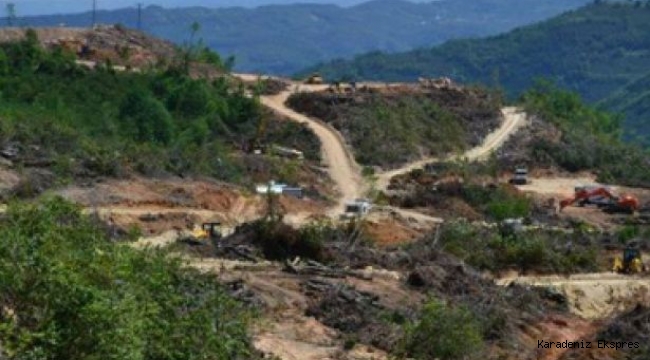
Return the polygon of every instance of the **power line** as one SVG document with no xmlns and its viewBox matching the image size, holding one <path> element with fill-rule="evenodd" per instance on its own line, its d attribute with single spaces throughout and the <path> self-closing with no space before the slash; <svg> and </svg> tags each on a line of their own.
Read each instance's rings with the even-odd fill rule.
<svg viewBox="0 0 650 360">
<path fill-rule="evenodd" d="M 137 15 L 137 28 L 138 30 L 142 30 L 142 8 L 143 4 L 142 3 L 138 3 L 137 6 L 138 10 Z"/>
<path fill-rule="evenodd" d="M 13 26 L 16 18 L 15 5 L 14 3 L 10 2 L 6 4 L 7 18 L 7 22 L 9 27 Z"/>
<path fill-rule="evenodd" d="M 96 24 L 96 16 L 97 4 L 97 0 L 93 0 L 92 7 L 92 26 L 93 28 Z"/>
</svg>

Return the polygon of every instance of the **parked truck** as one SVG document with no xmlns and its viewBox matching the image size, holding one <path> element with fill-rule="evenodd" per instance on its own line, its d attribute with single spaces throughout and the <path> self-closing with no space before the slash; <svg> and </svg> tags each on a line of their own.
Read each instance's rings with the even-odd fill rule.
<svg viewBox="0 0 650 360">
<path fill-rule="evenodd" d="M 521 167 L 517 168 L 516 167 L 513 177 L 508 181 L 512 184 L 517 185 L 524 185 L 529 183 L 528 178 L 528 172 L 527 168 Z"/>
</svg>

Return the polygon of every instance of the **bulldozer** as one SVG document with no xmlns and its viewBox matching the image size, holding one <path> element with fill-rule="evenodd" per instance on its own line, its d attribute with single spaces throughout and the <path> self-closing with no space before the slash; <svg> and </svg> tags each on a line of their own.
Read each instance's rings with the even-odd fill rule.
<svg viewBox="0 0 650 360">
<path fill-rule="evenodd" d="M 646 272 L 647 269 L 644 263 L 643 263 L 640 250 L 635 246 L 629 244 L 623 251 L 622 257 L 615 258 L 612 270 L 617 273 L 632 274 Z"/>
<path fill-rule="evenodd" d="M 564 208 L 577 202 L 581 206 L 589 204 L 595 204 L 602 208 L 605 212 L 621 212 L 634 213 L 639 210 L 639 200 L 635 197 L 631 195 L 626 195 L 618 196 L 614 194 L 608 189 L 602 186 L 596 186 L 598 187 L 591 188 L 579 187 L 575 189 L 575 193 L 573 197 L 560 201 L 560 210 L 563 210 Z"/>
<path fill-rule="evenodd" d="M 222 238 L 222 234 L 220 230 L 221 226 L 221 222 L 206 222 L 202 223 L 200 227 L 196 227 L 191 233 L 186 236 L 180 238 L 179 241 L 192 245 L 203 245 L 210 241 L 216 241 Z"/>
</svg>

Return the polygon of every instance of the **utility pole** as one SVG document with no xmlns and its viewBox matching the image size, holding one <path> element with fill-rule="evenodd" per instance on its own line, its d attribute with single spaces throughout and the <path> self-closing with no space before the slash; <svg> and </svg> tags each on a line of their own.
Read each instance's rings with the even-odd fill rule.
<svg viewBox="0 0 650 360">
<path fill-rule="evenodd" d="M 138 3 L 137 6 L 138 10 L 137 15 L 137 29 L 141 31 L 142 29 L 142 8 L 143 4 L 142 3 Z"/>
<path fill-rule="evenodd" d="M 96 16 L 97 4 L 97 0 L 93 0 L 92 7 L 92 27 L 94 27 L 96 23 Z"/>
<path fill-rule="evenodd" d="M 7 3 L 6 5 L 7 19 L 7 23 L 10 27 L 14 25 L 15 17 L 16 19 L 15 4 L 13 3 Z"/>
</svg>

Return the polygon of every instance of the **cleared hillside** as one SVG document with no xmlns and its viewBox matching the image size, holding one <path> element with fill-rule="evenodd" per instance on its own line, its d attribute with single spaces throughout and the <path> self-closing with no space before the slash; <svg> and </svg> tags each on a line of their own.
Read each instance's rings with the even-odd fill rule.
<svg viewBox="0 0 650 360">
<path fill-rule="evenodd" d="M 385 168 L 394 168 L 409 162 L 432 156 L 444 156 L 452 152 L 466 150 L 481 143 L 485 136 L 499 126 L 501 101 L 500 95 L 480 88 L 463 88 L 454 86 L 438 88 L 424 88 L 416 85 L 410 86 L 392 86 L 385 89 L 364 89 L 351 93 L 322 92 L 293 94 L 288 100 L 288 105 L 296 110 L 329 123 L 341 133 L 352 147 L 355 157 L 360 164 Z"/>
<path fill-rule="evenodd" d="M 232 183 L 245 184 L 273 179 L 297 184 L 307 173 L 307 162 L 320 159 L 318 139 L 305 127 L 272 114 L 262 108 L 256 98 L 247 95 L 244 88 L 233 82 L 226 76 L 217 76 L 211 81 L 191 75 L 198 63 L 184 64 L 176 54 L 183 53 L 170 44 L 138 34 L 113 28 L 103 28 L 95 31 L 70 30 L 63 32 L 51 29 L 27 30 L 27 36 L 14 30 L 0 32 L 0 40 L 23 38 L 17 42 L 0 42 L 0 86 L 3 90 L 0 99 L 0 166 L 21 179 L 1 184 L 0 197 L 30 197 L 48 189 L 70 183 L 90 183 L 108 178 L 127 178 L 131 176 L 162 177 L 174 176 L 189 177 L 207 176 Z M 308 161 L 302 164 L 247 152 L 250 142 L 270 146 L 275 144 L 301 149 Z M 90 60 L 99 61 L 94 70 L 77 64 L 74 53 L 63 45 L 77 42 L 82 39 Z M 126 65 L 144 65 L 147 61 L 160 67 L 139 71 L 116 71 L 102 63 L 113 59 L 124 61 Z M 213 73 L 224 74 L 217 55 L 211 52 L 213 64 L 199 64 L 211 68 Z M 159 65 L 160 59 L 166 59 L 167 67 Z M 122 52 L 130 56 L 119 57 Z"/>
<path fill-rule="evenodd" d="M 439 44 L 449 39 L 482 36 L 500 33 L 516 27 L 551 17 L 563 11 L 585 4 L 588 0 L 492 0 L 468 1 L 452 0 L 417 3 L 401 0 L 377 0 L 347 8 L 332 5 L 314 4 L 297 4 L 264 6 L 251 9 L 240 7 L 213 9 L 195 7 L 174 9 L 150 6 L 143 9 L 143 31 L 180 43 L 190 39 L 190 25 L 196 21 L 203 27 L 197 36 L 203 38 L 208 46 L 226 56 L 235 55 L 237 69 L 243 71 L 258 71 L 268 73 L 288 74 L 315 63 L 339 57 L 347 57 L 375 50 L 394 52 L 405 51 L 421 46 Z M 30 17 L 20 19 L 22 26 L 90 26 L 91 17 L 89 13 L 69 15 Z M 137 9 L 128 9 L 98 12 L 97 18 L 100 23 L 121 23 L 134 28 L 137 24 Z"/>
</svg>

